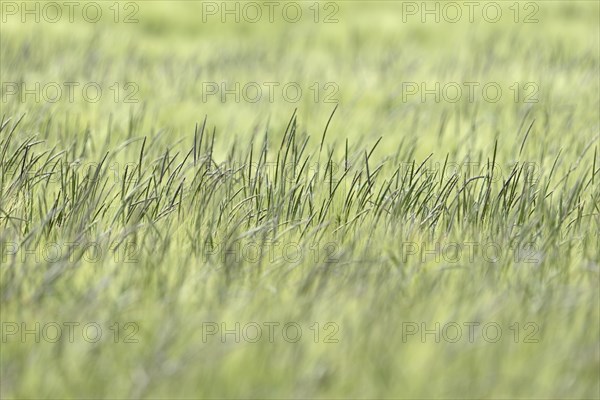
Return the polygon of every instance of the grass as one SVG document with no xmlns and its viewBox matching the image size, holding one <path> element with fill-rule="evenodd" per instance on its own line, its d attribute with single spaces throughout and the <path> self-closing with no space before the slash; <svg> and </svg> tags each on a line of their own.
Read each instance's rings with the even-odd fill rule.
<svg viewBox="0 0 600 400">
<path fill-rule="evenodd" d="M 101 82 L 105 91 L 98 103 L 63 97 L 55 103 L 8 95 L 4 85 L 0 119 L 0 289 L 2 336 L 0 372 L 2 398 L 167 398 L 282 397 L 359 398 L 599 398 L 600 390 L 599 216 L 600 204 L 598 4 L 591 2 L 540 2 L 540 24 L 514 24 L 509 18 L 497 24 L 398 23 L 400 2 L 340 3 L 339 24 L 266 24 L 199 23 L 201 2 L 140 4 L 139 23 L 22 24 L 18 20 L 1 24 L 1 82 Z M 300 101 L 221 101 L 217 95 L 202 101 L 203 82 L 297 82 L 305 91 Z M 420 93 L 403 102 L 403 83 L 497 82 L 505 92 L 496 104 L 483 99 L 421 102 Z M 538 102 L 514 101 L 512 83 L 535 83 Z M 315 100 L 309 86 L 336 83 L 336 104 Z M 135 83 L 137 101 L 126 103 L 107 87 Z"/>
</svg>

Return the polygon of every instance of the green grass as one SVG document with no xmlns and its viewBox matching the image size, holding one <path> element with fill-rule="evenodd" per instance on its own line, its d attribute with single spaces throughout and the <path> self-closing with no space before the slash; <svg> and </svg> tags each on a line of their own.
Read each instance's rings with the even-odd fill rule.
<svg viewBox="0 0 600 400">
<path fill-rule="evenodd" d="M 201 2 L 155 2 L 140 3 L 139 23 L 28 23 L 13 19 L 0 26 L 0 76 L 5 82 L 99 82 L 105 91 L 97 103 L 63 97 L 55 103 L 8 95 L 3 85 L 0 119 L 0 296 L 2 329 L 0 391 L 1 398 L 313 398 L 600 398 L 600 296 L 599 11 L 598 2 L 539 2 L 538 24 L 515 24 L 509 15 L 498 23 L 401 23 L 401 2 L 341 2 L 337 24 L 314 24 L 308 16 L 299 23 L 201 23 Z M 222 101 L 215 95 L 203 101 L 202 82 L 297 82 L 305 91 L 300 101 Z M 504 91 L 499 100 L 422 101 L 419 94 L 402 101 L 402 88 L 404 83 L 497 82 Z M 133 82 L 139 89 L 132 104 L 114 100 L 110 85 Z M 535 83 L 538 102 L 514 101 L 511 84 Z M 335 102 L 315 101 L 310 86 L 336 83 Z M 103 330 L 96 342 L 93 327 L 83 336 L 82 327 L 92 322 Z M 240 323 L 240 341 L 231 332 L 222 339 L 223 327 L 232 331 Z M 64 323 L 77 323 L 72 340 Z M 55 323 L 63 332 L 54 343 Z M 257 324 L 263 335 L 253 341 Z"/>
</svg>

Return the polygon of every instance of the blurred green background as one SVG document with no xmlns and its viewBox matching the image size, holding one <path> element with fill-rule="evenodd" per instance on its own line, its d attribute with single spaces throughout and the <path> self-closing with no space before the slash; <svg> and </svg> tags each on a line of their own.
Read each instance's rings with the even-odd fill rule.
<svg viewBox="0 0 600 400">
<path fill-rule="evenodd" d="M 538 136 L 550 152 L 556 150 L 565 134 L 570 136 L 575 153 L 594 136 L 585 113 L 594 112 L 598 103 L 598 3 L 594 1 L 496 2 L 502 13 L 499 21 L 492 24 L 495 8 L 480 2 L 473 10 L 472 23 L 468 7 L 458 1 L 461 17 L 457 23 L 448 22 L 456 13 L 443 2 L 437 2 L 438 15 L 422 13 L 436 8 L 436 2 L 355 1 L 332 3 L 298 2 L 302 15 L 296 23 L 286 22 L 283 4 L 273 10 L 273 23 L 269 22 L 269 8 L 260 2 L 261 18 L 255 23 L 248 22 L 254 12 L 246 3 L 148 1 L 131 4 L 100 2 L 103 13 L 97 24 L 84 21 L 82 7 L 75 8 L 73 24 L 68 21 L 66 8 L 58 23 L 45 23 L 41 7 L 41 23 L 30 22 L 33 17 L 25 15 L 27 23 L 21 23 L 21 7 L 2 24 L 2 76 L 4 82 L 58 82 L 99 82 L 104 92 L 98 104 L 82 101 L 81 90 L 75 89 L 76 99 L 71 103 L 64 94 L 58 104 L 22 102 L 18 95 L 9 95 L 2 105 L 6 114 L 35 113 L 43 120 L 52 114 L 59 121 L 67 114 L 92 127 L 94 140 L 103 142 L 109 113 L 120 128 L 126 130 L 129 114 L 139 115 L 145 110 L 146 129 L 164 127 L 173 139 L 191 135 L 194 125 L 207 115 L 220 136 L 245 138 L 256 127 L 264 127 L 269 117 L 276 127 L 283 127 L 296 107 L 304 128 L 318 138 L 336 100 L 341 105 L 330 132 L 332 138 L 383 138 L 380 155 L 406 137 L 421 143 L 416 156 L 425 156 L 437 149 L 489 149 L 494 137 L 501 137 L 500 146 L 511 146 L 518 134 L 518 125 L 529 108 L 537 122 L 534 129 L 545 128 Z M 429 89 L 452 82 L 460 84 L 464 92 L 457 103 L 437 101 L 430 94 L 422 104 L 420 91 L 403 102 L 402 89 L 406 82 L 425 83 Z M 215 83 L 230 88 L 256 82 L 262 89 L 262 98 L 254 104 L 242 95 L 238 103 L 233 95 L 205 95 L 205 85 Z M 483 100 L 481 87 L 491 81 L 499 84 L 503 92 L 498 104 Z M 289 82 L 303 89 L 299 101 L 286 100 L 281 88 Z M 468 100 L 466 82 L 478 82 L 473 103 Z M 524 102 L 535 87 L 524 89 L 526 82 L 535 84 L 537 103 Z M 226 7 L 239 9 L 239 24 L 234 14 L 221 14 Z M 442 120 L 450 134 L 437 139 Z M 271 98 L 266 82 L 279 83 Z M 515 102 L 512 84 L 519 83 L 519 100 Z M 120 92 L 115 102 L 113 85 L 117 82 Z M 409 13 L 413 5 L 418 8 L 415 14 Z M 293 17 L 295 8 L 285 9 Z M 216 6 L 216 15 L 207 13 Z M 476 123 L 477 133 L 469 128 Z"/>
<path fill-rule="evenodd" d="M 255 160 L 268 125 L 270 159 L 275 159 L 291 116 L 297 108 L 299 131 L 310 136 L 307 148 L 317 153 L 327 121 L 337 105 L 322 150 L 342 165 L 346 139 L 358 167 L 377 140 L 382 137 L 369 162 L 372 169 L 382 166 L 377 185 L 385 187 L 398 162 L 445 161 L 477 161 L 483 170 L 497 147 L 497 163 L 504 167 L 519 162 L 534 162 L 547 179 L 560 152 L 551 187 L 557 194 L 533 201 L 523 200 L 523 208 L 479 222 L 475 192 L 465 196 L 458 213 L 441 217 L 447 225 L 430 229 L 421 219 L 430 199 L 417 199 L 406 210 L 375 219 L 367 206 L 341 217 L 344 199 L 340 193 L 327 214 L 327 226 L 286 220 L 271 203 L 268 215 L 283 225 L 277 237 L 307 245 L 292 222 L 338 247 L 340 260 L 334 267 L 303 260 L 299 265 L 242 263 L 232 279 L 222 273 L 227 264 L 198 253 L 205 236 L 224 237 L 250 202 L 239 208 L 231 196 L 244 185 L 232 177 L 207 204 L 189 201 L 192 187 L 186 186 L 184 212 L 126 223 L 114 215 L 127 190 L 111 186 L 115 204 L 96 219 L 72 219 L 46 233 L 44 215 L 35 208 L 45 199 L 51 206 L 58 192 L 25 185 L 14 197 L 1 198 L 1 208 L 15 213 L 23 221 L 2 220 L 0 239 L 18 242 L 72 239 L 84 227 L 92 239 L 136 236 L 141 249 L 134 267 L 119 262 L 79 263 L 56 274 L 56 263 L 3 263 L 2 321 L 107 321 L 138 321 L 139 344 L 111 343 L 35 343 L 3 340 L 1 397 L 110 398 L 274 397 L 377 398 L 598 398 L 600 365 L 599 332 L 597 183 L 580 189 L 594 172 L 599 130 L 600 3 L 596 1 L 519 1 L 479 2 L 470 23 L 465 2 L 457 2 L 463 16 L 455 24 L 444 19 L 447 2 L 348 1 L 292 2 L 304 13 L 298 22 L 287 22 L 278 6 L 270 23 L 264 2 L 258 1 L 264 16 L 256 23 L 206 13 L 208 7 L 247 7 L 248 2 L 152 1 L 87 3 L 99 5 L 103 15 L 96 24 L 85 20 L 80 3 L 71 23 L 64 3 L 58 23 L 21 14 L 22 2 L 2 1 L 0 35 L 1 116 L 13 122 L 25 114 L 13 139 L 20 143 L 34 134 L 43 150 L 65 150 L 64 161 L 98 161 L 110 150 L 111 162 L 140 164 L 140 174 L 153 174 L 165 151 L 188 153 L 196 125 L 207 119 L 207 132 L 216 131 L 214 162 L 227 162 L 228 154 L 245 155 L 253 148 Z M 540 240 L 539 262 L 529 266 L 505 257 L 500 264 L 479 262 L 456 265 L 413 259 L 398 261 L 401 240 L 415 240 L 431 250 L 437 242 L 497 240 L 509 254 L 511 245 Z M 206 343 L 201 339 L 205 321 L 301 322 L 305 337 L 300 343 Z M 469 342 L 402 341 L 405 321 L 434 322 L 497 321 L 505 331 L 501 343 Z M 64 93 L 56 103 L 23 95 L 24 88 L 67 82 L 101 85 L 103 92 L 98 102 L 86 101 L 77 87 L 72 102 Z M 464 90 L 458 102 L 406 94 L 407 84 L 424 82 L 428 88 L 457 82 Z M 206 94 L 207 84 L 233 86 L 258 83 L 264 94 L 258 102 Z M 316 321 L 339 323 L 338 343 L 313 343 L 309 326 Z M 539 325 L 538 343 L 514 342 L 509 325 L 533 321 Z M 330 185 L 301 180 L 308 195 L 301 201 L 320 203 L 329 196 Z M 484 100 L 480 87 L 493 81 L 503 89 L 498 103 Z M 298 102 L 286 100 L 279 88 L 290 82 L 303 89 Z M 503 11 L 498 23 L 485 20 L 481 10 L 492 2 Z M 258 221 L 245 232 L 231 231 L 252 239 L 261 226 Z M 464 82 L 480 84 L 470 102 Z M 540 193 L 540 187 L 521 185 L 516 193 Z M 439 23 L 432 14 L 421 15 L 421 7 L 441 10 Z M 278 82 L 271 102 L 265 82 Z M 143 164 L 139 155 L 143 138 L 149 139 Z M 189 186 L 195 170 L 183 169 Z M 175 200 L 177 184 L 164 190 Z M 47 2 L 27 2 L 27 7 L 44 7 Z M 517 101 L 511 88 L 516 82 L 520 91 Z M 522 146 L 527 127 L 533 123 L 526 144 Z M 12 143 L 6 153 L 20 154 Z M 232 217 L 221 225 L 221 214 Z"/>
</svg>

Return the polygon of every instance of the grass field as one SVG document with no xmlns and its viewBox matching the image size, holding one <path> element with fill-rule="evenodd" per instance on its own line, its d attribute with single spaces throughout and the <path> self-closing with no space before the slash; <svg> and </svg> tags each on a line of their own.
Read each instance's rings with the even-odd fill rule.
<svg viewBox="0 0 600 400">
<path fill-rule="evenodd" d="M 0 300 L 1 308 L 0 397 L 13 398 L 600 398 L 600 3 L 595 1 L 477 2 L 442 2 L 362 1 L 265 3 L 179 1 L 54 3 L 1 1 L 0 50 Z"/>
</svg>

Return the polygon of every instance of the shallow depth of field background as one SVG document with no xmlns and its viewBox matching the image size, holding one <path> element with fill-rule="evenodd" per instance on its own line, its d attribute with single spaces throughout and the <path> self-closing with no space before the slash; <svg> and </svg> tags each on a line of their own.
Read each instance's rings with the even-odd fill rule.
<svg viewBox="0 0 600 400">
<path fill-rule="evenodd" d="M 61 397 L 213 397 L 598 398 L 600 394 L 599 211 L 600 8 L 596 1 L 496 2 L 503 14 L 497 23 L 485 20 L 480 2 L 470 23 L 465 3 L 456 2 L 463 15 L 456 24 L 421 13 L 422 2 L 381 1 L 296 2 L 304 14 L 296 24 L 286 21 L 277 7 L 272 24 L 261 1 L 262 18 L 254 23 L 219 13 L 224 2 L 177 1 L 99 2 L 103 15 L 96 24 L 86 21 L 77 7 L 73 23 L 65 10 L 57 23 L 11 13 L 3 0 L 0 33 L 1 112 L 0 271 L 2 337 L 0 391 L 3 398 Z M 57 343 L 9 330 L 67 321 L 100 324 L 104 334 L 95 344 L 77 335 L 71 343 L 65 329 Z M 230 329 L 255 323 L 263 327 L 263 337 L 255 342 L 234 336 L 206 335 L 206 329 L 224 324 Z M 278 331 L 272 344 L 266 337 L 265 322 L 300 325 L 303 336 L 294 344 Z M 137 344 L 113 340 L 113 323 L 135 323 Z M 100 257 L 66 249 L 71 242 L 99 244 Z M 485 340 L 480 328 L 487 323 L 502 327 L 497 341 Z M 89 101 L 80 89 L 93 82 L 103 89 L 97 101 Z M 461 87 L 458 99 L 454 91 L 423 95 L 422 88 L 434 88 Z M 503 90 L 493 102 L 481 88 L 491 83 Z M 281 90 L 289 83 L 303 91 L 295 101 Z M 261 89 L 261 98 L 242 90 L 248 84 Z M 466 323 L 480 323 L 471 342 Z M 268 243 L 278 243 L 273 257 L 266 257 Z M 69 99 L 64 82 L 78 83 Z M 218 8 L 217 15 L 206 15 L 208 2 Z M 222 97 L 221 88 L 236 89 L 240 92 Z M 455 324 L 463 329 L 460 338 L 453 342 Z M 419 9 L 415 15 L 406 14 L 408 2 Z M 474 244 L 480 249 L 470 256 L 465 249 Z M 441 336 L 420 334 L 423 326 Z M 55 84 L 64 90 L 55 102 Z M 130 261 L 125 244 L 134 243 Z"/>
</svg>

